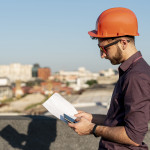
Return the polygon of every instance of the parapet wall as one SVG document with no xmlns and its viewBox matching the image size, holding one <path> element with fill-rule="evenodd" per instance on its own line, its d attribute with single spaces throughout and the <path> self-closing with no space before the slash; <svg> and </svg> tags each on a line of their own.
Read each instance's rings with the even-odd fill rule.
<svg viewBox="0 0 150 150">
<path fill-rule="evenodd" d="M 95 138 L 93 135 L 81 136 L 78 135 L 64 123 L 61 121 L 53 118 L 49 116 L 1 116 L 0 119 L 0 149 L 3 150 L 96 150 L 98 147 L 99 142 L 100 138 Z M 149 146 L 150 148 L 150 130 L 146 136 L 145 141 Z"/>
</svg>

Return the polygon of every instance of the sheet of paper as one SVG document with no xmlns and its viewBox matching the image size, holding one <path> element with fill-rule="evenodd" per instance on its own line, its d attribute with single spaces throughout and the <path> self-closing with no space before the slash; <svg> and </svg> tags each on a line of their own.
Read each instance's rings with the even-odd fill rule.
<svg viewBox="0 0 150 150">
<path fill-rule="evenodd" d="M 43 103 L 43 106 L 53 115 L 59 119 L 65 122 L 67 122 L 64 118 L 64 114 L 66 114 L 71 117 L 75 119 L 74 114 L 77 114 L 78 113 L 76 109 L 75 109 L 71 103 L 70 103 L 63 97 L 59 94 L 58 93 L 54 93 L 47 101 Z"/>
</svg>

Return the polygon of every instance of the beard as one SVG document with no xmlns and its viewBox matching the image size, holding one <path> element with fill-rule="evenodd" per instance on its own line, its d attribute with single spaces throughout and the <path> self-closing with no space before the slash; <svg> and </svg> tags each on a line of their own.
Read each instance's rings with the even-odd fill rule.
<svg viewBox="0 0 150 150">
<path fill-rule="evenodd" d="M 109 59 L 111 63 L 111 64 L 116 65 L 121 63 L 122 61 L 122 52 L 118 46 L 117 47 L 117 51 L 115 55 L 115 57 L 114 55 L 111 59 L 110 57 Z"/>
</svg>

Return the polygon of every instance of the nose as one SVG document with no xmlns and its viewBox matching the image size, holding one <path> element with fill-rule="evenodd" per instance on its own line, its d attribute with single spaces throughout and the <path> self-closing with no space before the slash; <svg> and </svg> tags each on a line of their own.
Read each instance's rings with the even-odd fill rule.
<svg viewBox="0 0 150 150">
<path fill-rule="evenodd" d="M 106 53 L 105 53 L 101 51 L 101 58 L 105 58 L 106 57 Z"/>
</svg>

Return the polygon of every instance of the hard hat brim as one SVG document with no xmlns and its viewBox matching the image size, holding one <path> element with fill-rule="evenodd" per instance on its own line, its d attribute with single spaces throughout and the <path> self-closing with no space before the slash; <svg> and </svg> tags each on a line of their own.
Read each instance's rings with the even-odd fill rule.
<svg viewBox="0 0 150 150">
<path fill-rule="evenodd" d="M 114 35 L 107 36 L 103 35 L 103 36 L 98 35 L 98 34 L 97 30 L 91 30 L 93 31 L 89 31 L 88 33 L 91 37 L 96 38 L 105 38 L 116 37 L 128 35 L 133 36 L 139 36 L 139 33 L 131 33 L 133 34 L 127 33 L 123 33 L 119 35 L 115 34 L 117 35 L 112 34 Z"/>
<path fill-rule="evenodd" d="M 96 30 L 91 30 L 93 31 L 89 31 L 88 34 L 92 37 L 98 37 L 97 32 Z"/>
</svg>

